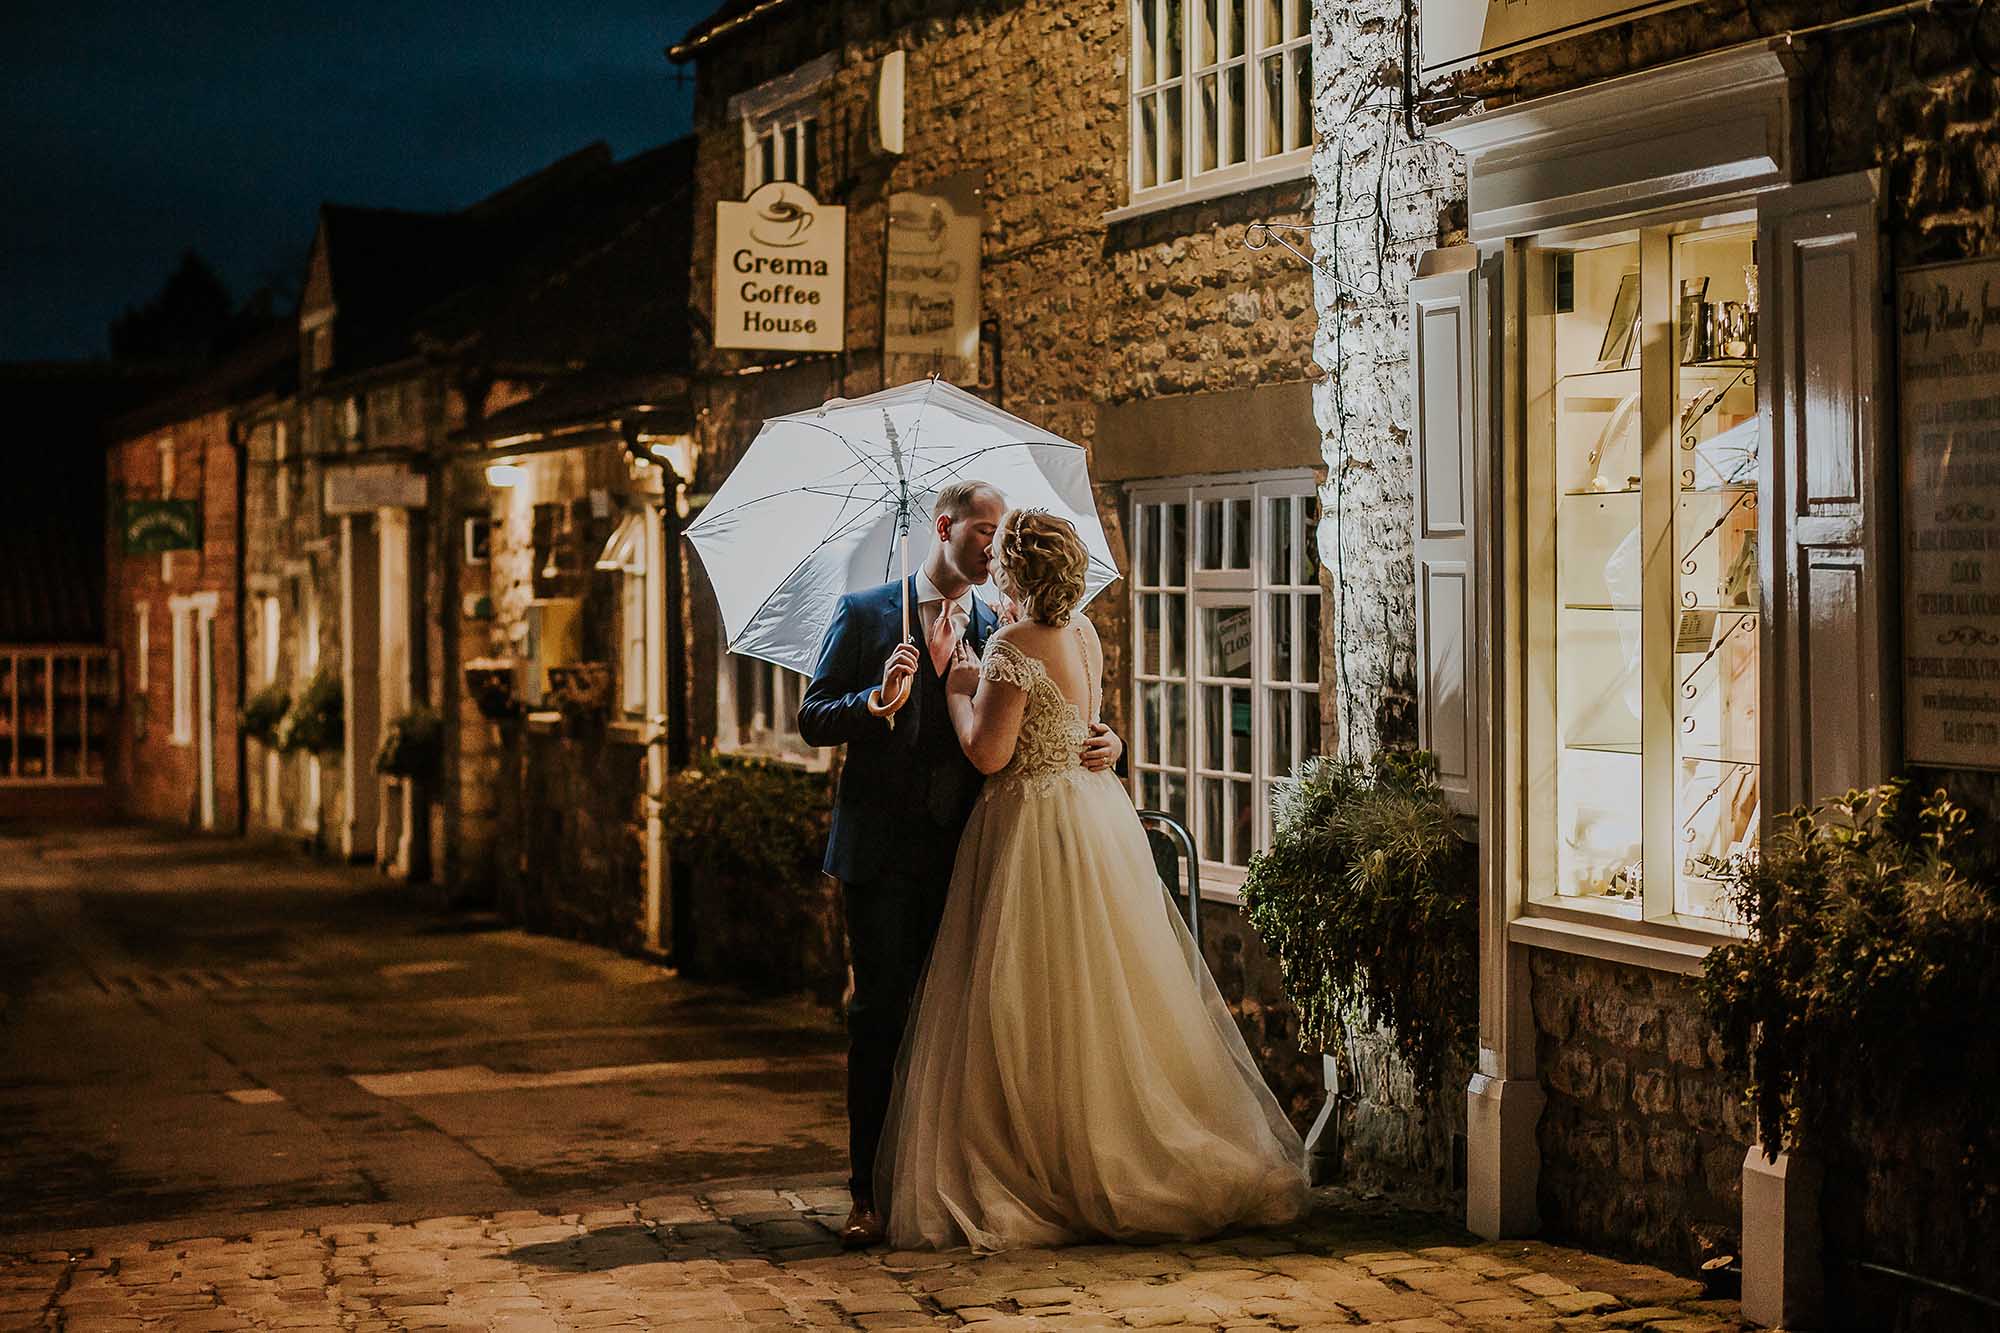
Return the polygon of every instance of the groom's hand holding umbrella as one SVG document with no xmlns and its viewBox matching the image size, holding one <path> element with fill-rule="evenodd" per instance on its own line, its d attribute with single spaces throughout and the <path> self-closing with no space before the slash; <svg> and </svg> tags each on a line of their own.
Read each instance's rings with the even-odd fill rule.
<svg viewBox="0 0 2000 1333">
<path fill-rule="evenodd" d="M 917 648 L 906 640 L 896 648 L 884 664 L 882 682 L 874 696 L 867 701 L 869 710 L 879 716 L 892 716 L 906 701 L 919 661 Z"/>
</svg>

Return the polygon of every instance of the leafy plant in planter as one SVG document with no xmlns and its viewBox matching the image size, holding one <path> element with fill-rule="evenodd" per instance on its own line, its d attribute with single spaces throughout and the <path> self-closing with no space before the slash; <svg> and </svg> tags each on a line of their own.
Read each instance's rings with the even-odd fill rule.
<svg viewBox="0 0 2000 1333">
<path fill-rule="evenodd" d="M 1420 1093 L 1436 1091 L 1452 1054 L 1468 1054 L 1477 1023 L 1477 885 L 1473 853 L 1437 783 L 1435 757 L 1423 752 L 1384 750 L 1365 764 L 1322 757 L 1307 761 L 1275 797 L 1272 847 L 1252 859 L 1243 891 L 1245 915 L 1279 963 L 1282 984 L 1299 1012 L 1302 1042 L 1309 1049 L 1326 1050 L 1338 1043 L 1346 1013 L 1390 1031 Z"/>
<path fill-rule="evenodd" d="M 704 858 L 726 862 L 731 869 L 765 880 L 783 880 L 817 864 L 830 822 L 831 792 L 826 776 L 757 760 L 713 755 L 673 777 L 671 795 L 662 813 L 668 835 L 677 845 L 699 849 Z"/>
<path fill-rule="evenodd" d="M 344 740 L 344 696 L 340 677 L 330 670 L 322 668 L 294 700 L 274 731 L 274 742 L 281 751 L 327 754 L 340 749 Z"/>
<path fill-rule="evenodd" d="M 753 760 L 710 755 L 697 766 L 675 774 L 662 816 L 677 859 L 690 863 L 694 872 L 687 891 L 688 954 L 679 960 L 689 975 L 736 980 L 760 990 L 811 990 L 828 1002 L 837 997 L 846 977 L 836 910 L 818 869 L 830 817 L 831 787 L 826 775 Z"/>
<path fill-rule="evenodd" d="M 2000 1089 L 1995 1053 L 2000 1050 L 2000 897 L 1993 880 L 1967 871 L 1967 814 L 1940 790 L 1919 803 L 1901 779 L 1778 815 L 1764 834 L 1761 853 L 1705 863 L 1723 880 L 1750 935 L 1710 950 L 1699 986 L 1705 1010 L 1721 1039 L 1726 1065 L 1751 1074 L 1750 1093 L 1760 1139 L 1770 1154 L 1797 1144 L 1821 1110 L 1861 1095 L 1886 1098 L 1968 1096 L 1972 1105 L 1990 1108 Z"/>
<path fill-rule="evenodd" d="M 376 770 L 388 775 L 433 784 L 442 773 L 444 730 L 443 719 L 435 710 L 420 706 L 401 715 L 390 723 L 376 758 Z"/>
<path fill-rule="evenodd" d="M 250 697 L 244 707 L 239 723 L 242 734 L 267 746 L 275 747 L 277 732 L 290 707 L 290 693 L 281 685 L 274 683 L 266 686 Z"/>
<path fill-rule="evenodd" d="M 603 719 L 609 714 L 611 695 L 611 674 L 609 664 L 602 662 L 581 662 L 563 666 L 547 667 L 549 686 L 544 697 L 572 723 L 586 723 Z"/>
</svg>

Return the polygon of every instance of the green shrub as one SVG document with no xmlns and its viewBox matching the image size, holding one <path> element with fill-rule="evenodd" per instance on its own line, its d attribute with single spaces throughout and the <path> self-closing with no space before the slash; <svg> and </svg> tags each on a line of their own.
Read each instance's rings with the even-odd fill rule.
<svg viewBox="0 0 2000 1333">
<path fill-rule="evenodd" d="M 711 754 L 695 766 L 675 774 L 662 816 L 669 836 L 681 851 L 762 880 L 786 880 L 817 867 L 830 823 L 831 792 L 827 777 L 785 765 Z"/>
<path fill-rule="evenodd" d="M 299 694 L 274 731 L 274 742 L 282 752 L 306 752 L 324 755 L 339 750 L 344 742 L 344 697 L 340 677 L 330 669 L 322 668 Z"/>
<path fill-rule="evenodd" d="M 242 734 L 267 746 L 275 746 L 276 733 L 290 706 L 289 692 L 281 685 L 273 683 L 256 692 L 245 704 L 239 723 Z"/>
<path fill-rule="evenodd" d="M 376 770 L 389 775 L 430 783 L 437 782 L 443 767 L 444 731 L 443 719 L 435 710 L 419 705 L 390 722 L 376 757 Z"/>
<path fill-rule="evenodd" d="M 1299 1012 L 1302 1042 L 1309 1049 L 1327 1050 L 1338 1042 L 1346 1013 L 1391 1032 L 1420 1092 L 1435 1092 L 1452 1055 L 1469 1056 L 1477 1020 L 1477 882 L 1474 855 L 1436 781 L 1436 760 L 1428 753 L 1390 750 L 1364 764 L 1323 757 L 1309 760 L 1275 797 L 1271 850 L 1252 859 L 1243 891 L 1245 915 L 1278 962 L 1283 986 Z"/>
<path fill-rule="evenodd" d="M 1974 1105 L 1990 1107 L 1999 1090 L 1993 1055 L 2000 1047 L 2000 899 L 1993 883 L 1968 875 L 1962 854 L 1968 816 L 1939 790 L 1917 805 L 1901 779 L 1779 815 L 1763 834 L 1761 853 L 1706 864 L 1728 883 L 1732 902 L 1751 933 L 1710 950 L 1699 987 L 1729 1067 L 1747 1072 L 1760 1140 L 1772 1154 L 1812 1132 L 1817 1110 L 1855 1101 L 1969 1094 Z"/>
</svg>

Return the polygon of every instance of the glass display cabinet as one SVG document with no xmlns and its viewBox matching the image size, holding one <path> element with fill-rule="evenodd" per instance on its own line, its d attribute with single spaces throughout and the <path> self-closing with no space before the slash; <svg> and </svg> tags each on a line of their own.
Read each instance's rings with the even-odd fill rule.
<svg viewBox="0 0 2000 1333">
<path fill-rule="evenodd" d="M 1714 861 L 1754 848 L 1759 818 L 1760 430 L 1757 397 L 1755 214 L 1737 213 L 1537 242 L 1528 247 L 1524 340 L 1527 429 L 1530 901 L 1542 906 L 1709 929 L 1729 923 Z"/>
</svg>

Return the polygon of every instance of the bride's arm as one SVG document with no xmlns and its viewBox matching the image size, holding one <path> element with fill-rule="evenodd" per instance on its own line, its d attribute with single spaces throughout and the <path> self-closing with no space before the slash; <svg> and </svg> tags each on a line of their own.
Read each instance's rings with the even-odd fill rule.
<svg viewBox="0 0 2000 1333">
<path fill-rule="evenodd" d="M 981 773 L 990 775 L 1005 767 L 1015 751 L 1028 693 L 1024 688 L 989 677 L 982 679 L 980 664 L 962 643 L 947 678 L 947 705 L 953 725 L 966 756 Z"/>
</svg>

